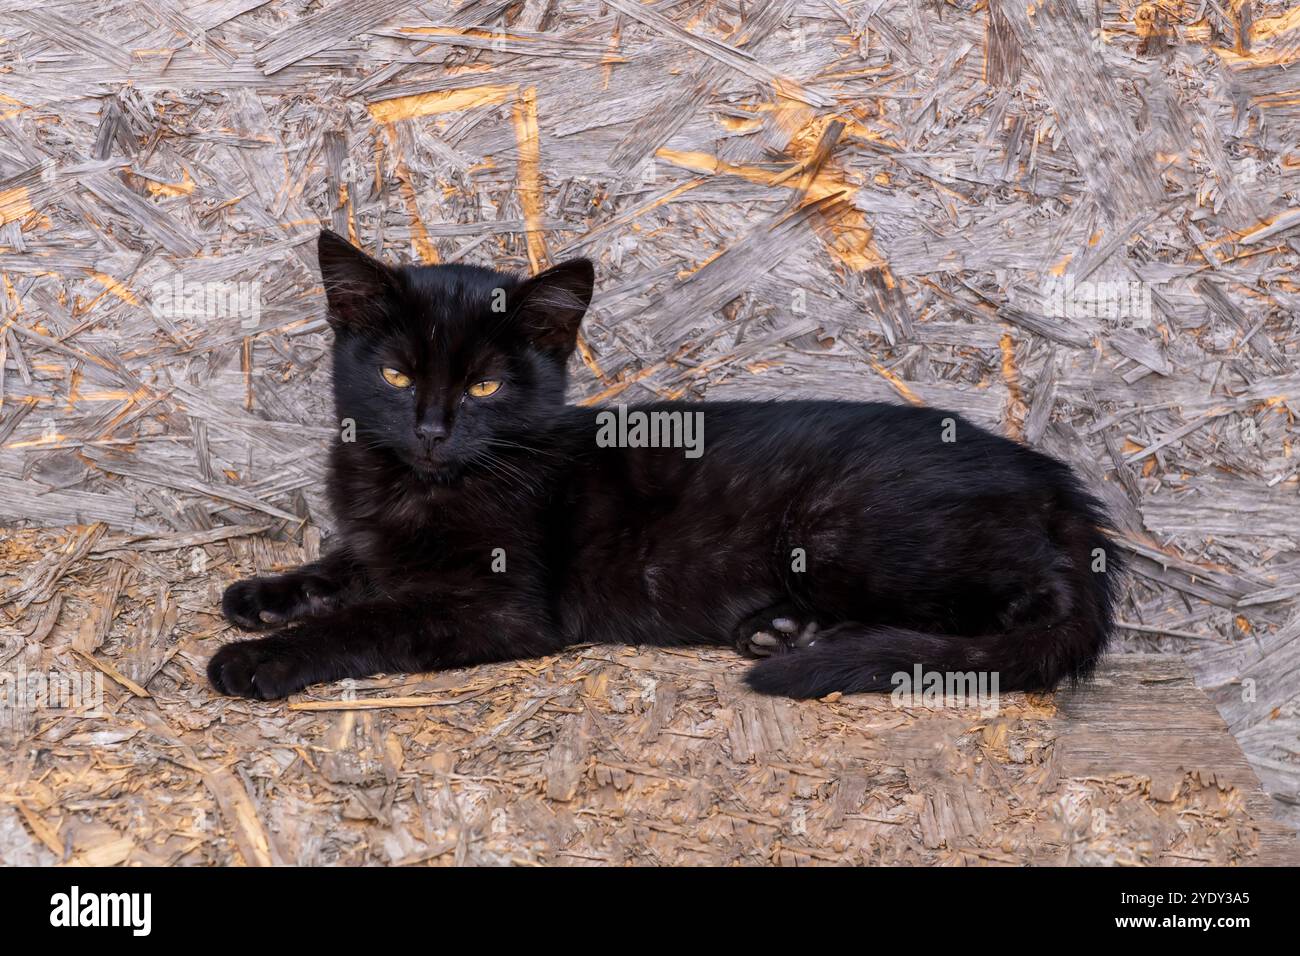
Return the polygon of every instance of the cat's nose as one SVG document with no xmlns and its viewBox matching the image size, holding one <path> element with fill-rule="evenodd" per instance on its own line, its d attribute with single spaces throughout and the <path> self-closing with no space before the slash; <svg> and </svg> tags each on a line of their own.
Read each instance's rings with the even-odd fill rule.
<svg viewBox="0 0 1300 956">
<path fill-rule="evenodd" d="M 417 435 L 426 442 L 435 444 L 444 441 L 448 435 L 448 430 L 444 422 L 434 421 L 426 421 L 418 424 L 416 428 Z"/>
</svg>

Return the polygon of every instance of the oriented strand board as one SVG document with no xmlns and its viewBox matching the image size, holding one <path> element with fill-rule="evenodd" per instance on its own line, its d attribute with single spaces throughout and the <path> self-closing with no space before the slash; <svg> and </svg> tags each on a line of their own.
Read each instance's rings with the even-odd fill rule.
<svg viewBox="0 0 1300 956">
<path fill-rule="evenodd" d="M 1240 2 L 1008 0 L 679 3 L 458 0 L 73 2 L 15 6 L 0 19 L 0 517 L 4 528 L 77 527 L 53 556 L 7 535 L 0 661 L 11 661 L 68 628 L 119 675 L 146 688 L 163 672 L 193 704 L 208 703 L 186 636 L 206 631 L 221 579 L 284 548 L 314 551 L 331 526 L 322 498 L 323 450 L 330 435 L 328 339 L 311 243 L 325 224 L 376 253 L 405 261 L 482 263 L 523 270 L 579 254 L 597 261 L 599 290 L 573 371 L 574 401 L 814 396 L 945 405 L 1071 462 L 1108 501 L 1132 570 L 1120 611 L 1122 648 L 1184 655 L 1286 816 L 1300 823 L 1300 507 L 1296 441 L 1300 276 L 1300 14 L 1294 0 Z M 265 779 L 252 759 L 202 771 L 225 814 L 244 821 L 240 846 L 256 859 L 277 849 L 248 824 Z M 89 618 L 63 586 L 86 559 L 108 572 L 100 599 L 145 601 L 147 628 L 99 603 Z M 167 545 L 208 554 L 206 571 L 169 570 Z M 548 794 L 583 786 L 567 764 L 546 773 Z M 150 759 L 199 766 L 161 736 Z M 976 820 L 981 808 L 954 806 L 955 819 Z M 585 747 L 581 725 L 565 746 Z"/>
<path fill-rule="evenodd" d="M 1300 862 L 1293 832 L 1270 816 L 1271 805 L 1223 721 L 1177 657 L 1135 655 L 1111 657 L 1094 684 L 1050 696 L 1003 695 L 988 709 L 901 707 L 882 694 L 802 702 L 756 696 L 739 682 L 747 662 L 729 650 L 584 646 L 550 658 L 429 675 L 405 675 L 316 686 L 286 702 L 258 703 L 214 696 L 201 677 L 207 656 L 234 632 L 212 612 L 218 587 L 237 576 L 302 560 L 304 550 L 251 535 L 201 533 L 128 538 L 95 525 L 63 533 L 23 532 L 7 543 L 6 560 L 42 553 L 23 595 L 59 597 L 27 603 L 15 621 L 26 648 L 0 670 L 101 675 L 103 714 L 38 709 L 0 719 L 0 862 L 223 864 L 893 864 L 1252 864 Z"/>
</svg>

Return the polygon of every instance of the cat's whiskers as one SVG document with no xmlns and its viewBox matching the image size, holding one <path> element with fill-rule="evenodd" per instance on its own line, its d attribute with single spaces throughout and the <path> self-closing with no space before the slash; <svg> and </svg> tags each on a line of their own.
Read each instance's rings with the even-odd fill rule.
<svg viewBox="0 0 1300 956">
<path fill-rule="evenodd" d="M 537 481 L 523 469 L 504 458 L 489 451 L 481 450 L 471 460 L 481 464 L 493 474 L 505 481 L 509 482 L 511 479 L 522 488 L 529 491 L 537 491 L 540 487 Z"/>
<path fill-rule="evenodd" d="M 553 458 L 558 457 L 557 453 L 552 450 L 544 449 L 540 447 L 498 438 L 489 438 L 484 443 L 490 446 L 497 447 L 518 449 L 535 455 Z"/>
</svg>

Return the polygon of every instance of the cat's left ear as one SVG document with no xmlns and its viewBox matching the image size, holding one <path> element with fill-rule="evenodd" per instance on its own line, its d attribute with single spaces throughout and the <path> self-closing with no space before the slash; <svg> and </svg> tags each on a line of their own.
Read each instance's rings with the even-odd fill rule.
<svg viewBox="0 0 1300 956">
<path fill-rule="evenodd" d="M 579 327 L 592 299 L 594 284 L 594 267 L 589 259 L 577 258 L 558 264 L 523 282 L 512 294 L 513 311 L 525 333 L 538 348 L 565 360 L 575 347 Z"/>
</svg>

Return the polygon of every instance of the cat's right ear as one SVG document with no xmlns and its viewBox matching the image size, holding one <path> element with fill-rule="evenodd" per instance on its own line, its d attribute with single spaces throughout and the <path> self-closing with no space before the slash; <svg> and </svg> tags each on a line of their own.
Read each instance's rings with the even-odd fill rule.
<svg viewBox="0 0 1300 956">
<path fill-rule="evenodd" d="M 390 268 L 354 246 L 342 237 L 327 229 L 322 229 L 318 241 L 318 260 L 328 304 L 328 320 L 334 331 L 363 330 L 373 326 L 383 313 L 383 302 L 397 287 L 396 275 Z"/>
</svg>

